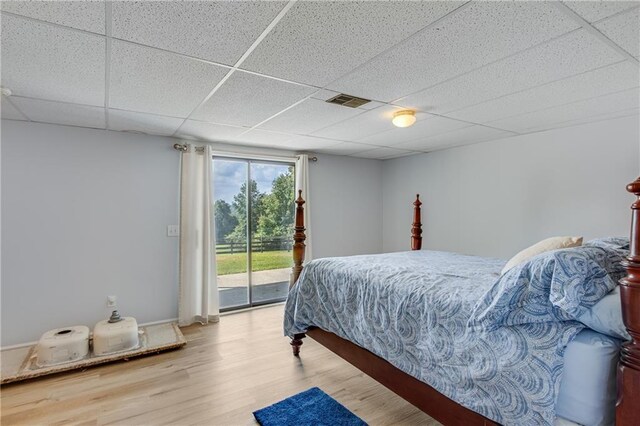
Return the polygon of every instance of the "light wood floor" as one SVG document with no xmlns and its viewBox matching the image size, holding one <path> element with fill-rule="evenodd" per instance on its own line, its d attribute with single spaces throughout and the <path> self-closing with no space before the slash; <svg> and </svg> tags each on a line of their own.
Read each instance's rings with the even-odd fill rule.
<svg viewBox="0 0 640 426">
<path fill-rule="evenodd" d="M 287 339 L 282 336 L 283 304 L 270 307 L 223 316 L 220 323 L 203 327 L 193 326 L 182 329 L 188 341 L 186 348 L 162 354 L 5 386 L 1 390 L 1 425 L 75 424 L 98 425 L 116 424 L 127 425 L 191 424 L 214 425 L 255 425 L 253 411 L 314 386 L 321 388 L 371 425 L 438 425 L 435 421 L 311 339 L 305 339 L 299 359 L 292 356 Z"/>
</svg>

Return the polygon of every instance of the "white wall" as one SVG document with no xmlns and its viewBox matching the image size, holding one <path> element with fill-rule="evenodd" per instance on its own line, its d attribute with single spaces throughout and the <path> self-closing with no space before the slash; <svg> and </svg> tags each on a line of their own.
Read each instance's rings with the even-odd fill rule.
<svg viewBox="0 0 640 426">
<path fill-rule="evenodd" d="M 176 317 L 178 239 L 166 237 L 166 225 L 178 223 L 178 183 L 179 157 L 171 147 L 173 140 L 167 138 L 22 122 L 2 121 L 2 346 L 35 340 L 47 329 L 78 324 L 93 325 L 108 314 L 106 295 L 117 295 L 121 314 L 135 316 L 140 323 Z"/>
<path fill-rule="evenodd" d="M 178 224 L 178 155 L 170 146 L 176 141 L 169 138 L 2 120 L 2 283 L 1 296 L 2 346 L 35 340 L 47 329 L 74 324 L 92 325 L 107 315 L 106 295 L 117 294 L 121 311 L 143 322 L 171 319 L 177 316 L 177 238 L 166 237 L 166 224 Z M 314 258 L 408 249 L 413 196 L 420 191 L 424 202 L 425 247 L 488 256 L 508 257 L 521 248 L 550 235 L 573 234 L 586 236 L 627 235 L 631 199 L 623 187 L 640 172 L 638 117 L 606 121 L 381 162 L 340 156 L 318 155 L 319 161 L 311 164 Z"/>
<path fill-rule="evenodd" d="M 116 132 L 3 120 L 1 129 L 2 155 L 2 225 L 1 318 L 2 346 L 37 340 L 43 332 L 52 328 L 80 324 L 91 326 L 108 315 L 106 295 L 117 295 L 120 313 L 135 316 L 140 323 L 170 319 L 177 316 L 177 274 L 178 238 L 166 237 L 166 225 L 178 223 L 178 189 L 179 155 L 172 147 L 175 139 Z M 313 249 L 316 257 L 377 252 L 382 248 L 381 161 L 324 155 L 311 165 L 312 190 L 315 202 L 312 212 L 315 220 Z M 216 149 L 235 149 L 217 143 Z M 276 155 L 292 154 L 272 151 Z M 253 150 L 259 154 L 269 150 Z"/>
<path fill-rule="evenodd" d="M 629 206 L 634 200 L 625 190 L 625 185 L 637 177 L 640 170 L 638 116 L 537 133 L 383 162 L 383 247 L 385 251 L 408 250 L 413 198 L 419 192 L 424 203 L 422 216 L 424 233 L 423 248 L 508 258 L 521 249 L 546 237 L 557 235 L 583 235 L 586 239 L 610 235 L 628 235 L 630 222 Z"/>
<path fill-rule="evenodd" d="M 313 238 L 312 249 L 314 258 L 359 254 L 378 253 L 382 251 L 382 161 L 362 159 L 341 156 L 317 155 L 319 162 L 310 164 L 311 197 L 312 195 L 311 214 Z"/>
</svg>

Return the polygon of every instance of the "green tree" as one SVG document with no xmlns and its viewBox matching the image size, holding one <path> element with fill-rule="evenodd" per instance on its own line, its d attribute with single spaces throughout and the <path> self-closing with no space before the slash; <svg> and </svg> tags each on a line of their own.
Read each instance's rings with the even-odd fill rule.
<svg viewBox="0 0 640 426">
<path fill-rule="evenodd" d="M 238 224 L 236 217 L 232 213 L 231 205 L 224 200 L 220 199 L 215 201 L 214 206 L 216 241 L 223 241 L 227 235 L 231 233 Z"/>
<path fill-rule="evenodd" d="M 245 241 L 247 234 L 247 185 L 245 181 L 241 187 L 239 193 L 234 196 L 232 204 L 232 211 L 233 215 L 238 222 L 232 232 L 226 238 L 239 242 Z M 251 220 L 251 224 L 257 224 L 260 216 L 262 215 L 262 204 L 265 194 L 258 192 L 257 183 L 255 180 L 250 180 L 250 186 Z"/>
<path fill-rule="evenodd" d="M 293 231 L 294 211 L 294 180 L 293 167 L 290 167 L 286 173 L 282 174 L 275 178 L 272 184 L 272 191 L 263 197 L 262 204 L 262 213 L 258 220 L 258 235 L 267 238 L 287 236 L 291 235 Z"/>
</svg>

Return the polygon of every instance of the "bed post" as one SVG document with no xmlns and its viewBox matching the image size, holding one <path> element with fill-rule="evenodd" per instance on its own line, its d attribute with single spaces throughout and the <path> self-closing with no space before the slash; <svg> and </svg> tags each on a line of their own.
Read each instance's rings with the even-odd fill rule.
<svg viewBox="0 0 640 426">
<path fill-rule="evenodd" d="M 296 282 L 303 268 L 303 264 L 305 255 L 305 250 L 306 246 L 304 242 L 306 239 L 304 221 L 304 206 L 305 202 L 301 195 L 303 190 L 298 190 L 298 198 L 294 201 L 297 205 L 295 215 L 294 239 L 293 250 L 293 260 L 294 264 L 292 270 L 292 278 L 290 283 L 290 287 Z"/>
<path fill-rule="evenodd" d="M 419 199 L 419 194 L 416 194 L 416 201 L 413 203 L 414 207 L 414 211 L 412 227 L 411 232 L 411 250 L 420 250 L 422 245 L 422 240 L 421 207 L 422 203 Z"/>
<path fill-rule="evenodd" d="M 637 198 L 631 207 L 632 211 L 632 218 L 630 240 L 630 253 L 623 263 L 628 274 L 620 282 L 621 299 L 623 319 L 625 325 L 632 339 L 624 343 L 621 352 L 621 358 L 618 366 L 617 387 L 616 422 L 618 426 L 640 425 L 640 407 L 638 398 L 640 397 L 640 177 L 637 180 L 627 186 L 627 191 L 634 194 Z"/>
<path fill-rule="evenodd" d="M 297 205 L 295 214 L 294 243 L 292 251 L 294 265 L 292 269 L 292 275 L 290 285 L 290 287 L 293 286 L 298 279 L 303 268 L 303 264 L 305 255 L 305 248 L 306 246 L 304 242 L 306 238 L 304 222 L 304 206 L 305 202 L 302 196 L 302 190 L 298 190 L 298 197 L 295 201 L 296 205 Z M 300 347 L 303 343 L 302 338 L 304 338 L 306 334 L 295 334 L 291 340 L 290 344 L 292 348 L 294 356 L 299 356 Z"/>
</svg>

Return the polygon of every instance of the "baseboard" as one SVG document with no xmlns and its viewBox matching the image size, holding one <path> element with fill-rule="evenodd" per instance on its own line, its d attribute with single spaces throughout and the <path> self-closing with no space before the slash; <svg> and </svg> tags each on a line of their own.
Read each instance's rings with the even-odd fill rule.
<svg viewBox="0 0 640 426">
<path fill-rule="evenodd" d="M 0 351 L 22 348 L 23 347 L 30 346 L 34 345 L 38 343 L 37 341 L 31 341 L 33 342 L 29 342 L 17 344 L 13 345 L 5 346 L 0 347 Z"/>
<path fill-rule="evenodd" d="M 20 348 L 34 345 L 38 343 L 38 341 L 33 341 L 29 342 L 12 345 L 0 347 L 0 351 Z M 164 323 L 177 322 L 178 318 L 171 318 L 173 319 L 168 319 L 138 324 L 139 327 L 154 325 L 160 324 Z"/>
<path fill-rule="evenodd" d="M 170 318 L 172 319 L 167 319 L 156 321 L 139 324 L 140 327 L 166 323 L 173 322 L 177 322 L 178 320 L 178 318 Z"/>
</svg>

